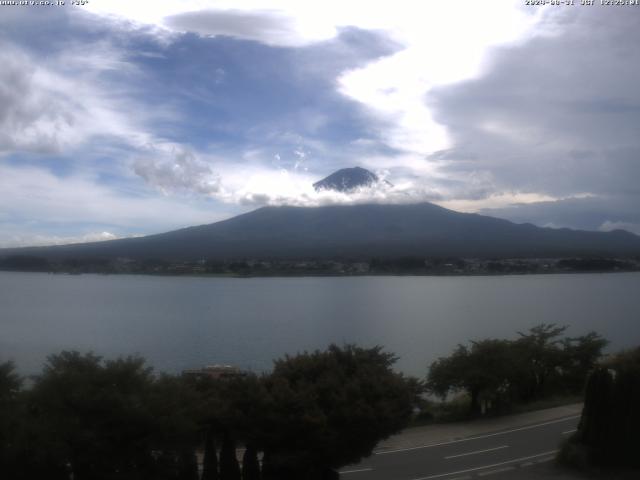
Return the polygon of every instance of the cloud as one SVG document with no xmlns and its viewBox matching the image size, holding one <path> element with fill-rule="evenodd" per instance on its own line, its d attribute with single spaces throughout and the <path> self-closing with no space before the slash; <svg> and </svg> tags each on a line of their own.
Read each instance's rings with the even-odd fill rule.
<svg viewBox="0 0 640 480">
<path fill-rule="evenodd" d="M 214 173 L 211 167 L 204 162 L 198 160 L 192 152 L 184 150 L 170 152 L 171 158 L 138 159 L 134 165 L 134 172 L 151 185 L 155 186 L 165 193 L 170 192 L 194 192 L 206 195 L 216 194 L 220 189 L 220 177 Z M 156 154 L 162 154 L 158 150 Z"/>
<path fill-rule="evenodd" d="M 6 248 L 28 246 L 38 246 L 61 245 L 79 243 L 95 242 L 113 240 L 119 238 L 123 238 L 109 232 L 103 231 L 101 232 L 91 232 L 76 236 L 62 236 L 34 234 L 28 235 L 17 235 L 0 237 L 0 248 Z"/>
<path fill-rule="evenodd" d="M 519 223 L 528 222 L 543 226 L 566 227 L 587 230 L 608 230 L 620 228 L 636 233 L 640 233 L 637 227 L 640 223 L 640 200 L 634 195 L 615 194 L 607 195 L 588 196 L 522 204 L 516 204 L 494 208 L 484 208 L 480 213 L 504 218 Z"/>
<path fill-rule="evenodd" d="M 415 182 L 410 179 L 394 178 L 397 182 L 392 185 L 382 181 L 375 185 L 354 190 L 347 193 L 328 190 L 315 191 L 313 183 L 320 179 L 305 169 L 283 169 L 275 170 L 254 159 L 252 162 L 246 162 L 240 167 L 236 164 L 219 164 L 220 181 L 218 189 L 209 193 L 210 198 L 223 203 L 254 207 L 263 206 L 289 205 L 310 207 L 345 204 L 380 203 L 413 203 L 440 199 L 438 193 Z M 389 173 L 379 169 L 376 173 L 383 181 Z"/>
<path fill-rule="evenodd" d="M 43 168 L 28 166 L 13 166 L 0 163 L 0 190 L 3 200 L 0 204 L 0 246 L 15 243 L 16 238 L 28 240 L 41 236 L 45 237 L 76 238 L 91 232 L 108 232 L 116 236 L 155 233 L 188 226 L 214 222 L 231 216 L 235 210 L 227 208 L 212 208 L 211 201 L 159 196 L 153 192 L 127 187 L 121 184 L 109 186 L 102 184 L 96 176 L 85 173 L 58 176 Z"/>
<path fill-rule="evenodd" d="M 640 140 L 634 127 L 640 117 L 640 90 L 623 86 L 640 83 L 640 53 L 632 46 L 640 40 L 635 17 L 620 10 L 596 7 L 569 9 L 562 30 L 553 38 L 541 37 L 532 42 L 496 50 L 485 75 L 476 79 L 435 89 L 428 98 L 436 113 L 435 119 L 451 131 L 453 146 L 428 158 L 444 173 L 456 179 L 475 173 L 488 173 L 486 183 L 489 191 L 514 190 L 558 197 L 565 197 L 588 193 L 595 195 L 640 194 L 636 179 L 640 177 Z"/>
<path fill-rule="evenodd" d="M 640 235 L 640 223 L 618 222 L 605 221 L 603 224 L 598 227 L 598 230 L 608 232 L 606 231 L 620 230 L 624 230 Z"/>
<path fill-rule="evenodd" d="M 52 9 L 46 20 L 17 8 L 0 20 L 0 161 L 16 185 L 3 184 L 0 220 L 7 229 L 29 219 L 44 225 L 47 217 L 56 225 L 86 222 L 95 214 L 97 225 L 83 225 L 80 234 L 55 231 L 50 235 L 65 238 L 90 232 L 128 233 L 123 229 L 166 230 L 179 223 L 169 217 L 202 221 L 207 210 L 229 213 L 260 205 L 321 205 L 341 203 L 437 201 L 446 206 L 473 212 L 482 209 L 540 224 L 587 225 L 593 229 L 640 222 L 629 210 L 640 205 L 640 144 L 635 126 L 640 115 L 640 93 L 633 87 L 640 80 L 639 35 L 634 17 L 617 8 L 524 9 L 519 1 L 497 2 L 363 2 L 262 0 L 158 0 L 152 4 L 122 0 L 94 0 L 84 9 Z M 362 190 L 351 195 L 315 192 L 310 185 L 338 168 L 358 165 L 388 176 L 395 188 Z M 79 193 L 64 192 L 64 184 Z M 171 214 L 156 214 L 165 207 Z"/>
<path fill-rule="evenodd" d="M 298 2 L 277 0 L 268 2 L 267 7 L 263 1 L 243 0 L 239 1 L 225 0 L 206 1 L 196 0 L 182 0 L 178 2 L 171 0 L 155 0 L 152 5 L 141 2 L 131 2 L 124 0 L 94 0 L 85 7 L 87 11 L 114 19 L 129 22 L 129 27 L 137 28 L 141 25 L 153 25 L 158 28 L 157 35 L 166 35 L 176 31 L 181 32 L 187 31 L 211 36 L 222 35 L 257 41 L 276 46 L 303 46 L 320 41 L 331 39 L 336 35 L 335 24 L 326 17 L 327 3 L 319 11 L 309 4 L 301 6 Z"/>
<path fill-rule="evenodd" d="M 265 4 L 248 0 L 237 2 L 157 2 L 151 10 L 129 2 L 92 2 L 88 10 L 101 15 L 115 15 L 133 22 L 134 29 L 143 24 L 178 32 L 191 32 L 206 36 L 225 36 L 286 49 L 261 49 L 245 46 L 243 72 L 238 71 L 237 63 L 215 65 L 215 72 L 223 71 L 223 89 L 205 91 L 191 87 L 187 93 L 223 112 L 221 127 L 246 140 L 245 150 L 262 150 L 265 158 L 274 158 L 286 144 L 273 151 L 274 140 L 287 131 L 300 132 L 308 139 L 320 139 L 331 146 L 318 158 L 311 149 L 304 159 L 296 159 L 293 169 L 303 164 L 310 172 L 327 174 L 326 167 L 333 165 L 337 168 L 358 163 L 366 164 L 375 170 L 388 169 L 394 176 L 411 177 L 415 185 L 410 190 L 430 193 L 418 197 L 454 196 L 460 192 L 446 191 L 454 183 L 425 162 L 425 156 L 450 147 L 450 131 L 434 120 L 432 108 L 425 100 L 427 94 L 439 85 L 476 77 L 483 72 L 488 46 L 521 41 L 534 37 L 533 29 L 542 21 L 543 15 L 519 8 L 518 2 L 509 2 L 496 6 L 480 6 L 475 2 L 465 3 L 465 15 L 460 15 L 459 7 L 431 4 L 419 16 L 414 3 L 391 4 L 375 1 L 366 7 L 334 1 L 323 2 L 322 7 L 278 0 Z M 165 165 L 154 169 L 149 164 L 136 166 L 136 171 L 149 181 L 165 189 L 180 183 L 185 190 L 190 184 L 203 193 L 193 180 L 182 181 Z M 263 200 L 265 193 L 249 186 L 227 187 L 216 196 L 229 201 L 240 191 L 251 191 Z M 364 158 L 335 153 L 345 151 L 343 141 L 363 140 L 358 151 L 366 153 Z M 245 98 L 231 94 L 228 87 L 247 85 Z M 182 37 L 173 36 L 174 45 L 191 48 Z M 261 73 L 253 85 L 240 75 Z M 238 44 L 226 42 L 219 46 L 239 53 Z M 458 178 L 458 183 L 477 180 L 478 174 Z M 240 152 L 232 150 L 231 157 L 237 158 Z M 291 198 L 280 194 L 268 198 Z M 489 192 L 486 186 L 475 191 Z M 372 55 L 372 45 L 379 54 Z"/>
<path fill-rule="evenodd" d="M 27 55 L 17 49 L 5 48 L 0 51 L 0 63 L 3 67 L 0 71 L 0 153 L 16 150 L 25 150 L 39 152 L 57 152 L 64 146 L 74 142 L 74 136 L 69 135 L 77 121 L 78 115 L 82 115 L 82 106 L 65 92 L 60 92 L 60 83 L 52 74 L 37 66 Z"/>
<path fill-rule="evenodd" d="M 88 10 L 98 14 L 116 16 L 140 24 L 154 25 L 169 31 L 190 32 L 206 35 L 223 35 L 283 47 L 306 47 L 335 39 L 346 27 L 380 32 L 402 48 L 386 57 L 336 73 L 335 86 L 340 94 L 362 106 L 372 121 L 379 123 L 375 133 L 390 148 L 421 154 L 431 153 L 451 146 L 448 131 L 434 120 L 431 108 L 424 100 L 429 91 L 436 86 L 475 77 L 481 73 L 487 48 L 491 46 L 531 38 L 533 27 L 539 24 L 545 9 L 525 10 L 518 1 L 492 3 L 467 1 L 450 4 L 439 2 L 418 5 L 411 0 L 360 3 L 329 0 L 316 4 L 302 3 L 295 0 L 246 0 L 186 1 L 178 3 L 167 1 L 154 2 L 153 8 L 144 8 L 141 3 L 116 0 L 97 0 L 88 5 Z"/>
<path fill-rule="evenodd" d="M 30 152 L 44 154 L 67 153 L 99 138 L 111 137 L 133 145 L 145 145 L 152 136 L 141 125 L 143 115 L 129 112 L 132 103 L 112 84 L 108 85 L 101 75 L 112 70 L 122 71 L 127 63 L 116 55 L 115 51 L 102 44 L 98 48 L 99 53 L 87 54 L 80 50 L 68 50 L 58 55 L 53 54 L 46 60 L 13 45 L 4 43 L 0 55 L 0 63 L 4 66 L 0 71 L 0 155 L 16 152 Z"/>
<path fill-rule="evenodd" d="M 171 29 L 186 32 L 192 32 L 208 36 L 216 36 L 221 35 L 257 41 L 268 45 L 289 46 L 298 46 L 307 42 L 301 42 L 301 36 L 297 29 L 293 18 L 274 11 L 255 11 L 249 12 L 238 10 L 205 10 L 180 13 L 166 17 L 163 24 Z"/>
</svg>

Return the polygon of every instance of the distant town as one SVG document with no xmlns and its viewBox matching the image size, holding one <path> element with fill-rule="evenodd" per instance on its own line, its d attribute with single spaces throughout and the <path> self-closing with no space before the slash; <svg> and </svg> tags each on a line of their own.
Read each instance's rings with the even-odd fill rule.
<svg viewBox="0 0 640 480">
<path fill-rule="evenodd" d="M 251 276 L 314 276 L 401 275 L 487 275 L 597 272 L 623 272 L 640 271 L 640 257 L 622 258 L 590 257 L 558 258 L 511 258 L 497 259 L 463 258 L 429 258 L 407 257 L 381 259 L 375 258 L 367 261 L 343 259 L 337 260 L 316 259 L 298 260 L 272 259 L 268 260 L 254 259 L 215 260 L 201 259 L 194 261 L 138 260 L 127 258 L 105 259 L 74 259 L 52 260 L 34 256 L 18 255 L 0 259 L 0 271 L 44 272 L 68 274 L 97 273 L 104 274 L 198 275 L 244 277 Z"/>
</svg>

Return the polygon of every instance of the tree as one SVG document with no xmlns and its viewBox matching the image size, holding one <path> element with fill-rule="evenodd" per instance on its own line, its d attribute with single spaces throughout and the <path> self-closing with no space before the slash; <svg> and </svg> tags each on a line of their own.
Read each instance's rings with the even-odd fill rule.
<svg viewBox="0 0 640 480">
<path fill-rule="evenodd" d="M 179 459 L 179 469 L 178 480 L 199 480 L 198 471 L 197 459 L 194 450 L 191 448 L 186 448 L 180 452 Z"/>
<path fill-rule="evenodd" d="M 640 443 L 636 440 L 640 429 L 640 412 L 638 408 L 640 401 L 640 347 L 617 355 L 608 362 L 591 373 L 586 389 L 584 406 L 577 433 L 570 441 L 568 448 L 585 447 L 588 460 L 595 465 L 622 467 L 640 467 Z"/>
<path fill-rule="evenodd" d="M 174 377 L 155 378 L 143 358 L 129 357 L 106 362 L 96 355 L 73 352 L 63 352 L 49 357 L 42 374 L 36 379 L 29 398 L 32 421 L 37 424 L 38 446 L 34 463 L 46 469 L 59 469 L 68 465 L 75 479 L 141 478 L 155 472 L 158 478 L 193 477 L 193 455 L 196 438 L 195 424 L 189 420 L 189 391 Z"/>
<path fill-rule="evenodd" d="M 0 461 L 4 474 L 8 475 L 15 474 L 15 470 L 20 467 L 16 449 L 16 443 L 18 440 L 20 429 L 20 419 L 17 417 L 22 413 L 19 409 L 18 398 L 22 384 L 22 379 L 15 371 L 15 365 L 11 360 L 0 364 Z"/>
<path fill-rule="evenodd" d="M 609 342 L 597 333 L 592 331 L 585 335 L 573 338 L 567 338 L 562 340 L 563 359 L 561 364 L 562 372 L 562 381 L 570 393 L 581 393 L 585 386 L 586 381 L 590 372 L 594 369 L 598 361 L 602 356 L 602 351 Z"/>
<path fill-rule="evenodd" d="M 204 377 L 189 380 L 198 396 L 198 405 L 196 413 L 197 421 L 201 428 L 205 433 L 206 442 L 213 442 L 216 438 L 222 442 L 222 449 L 220 453 L 220 478 L 238 478 L 239 472 L 239 466 L 235 454 L 235 442 L 256 448 L 258 444 L 258 438 L 262 435 L 263 419 L 267 401 L 267 393 L 263 382 L 255 375 L 247 374 L 237 377 L 216 379 Z M 214 452 L 213 448 L 205 448 L 205 467 L 209 458 L 214 459 L 213 455 L 206 452 Z M 207 478 L 219 478 L 208 476 L 213 474 L 214 467 L 206 469 Z"/>
<path fill-rule="evenodd" d="M 514 344 L 515 349 L 514 364 L 520 374 L 516 378 L 518 394 L 521 400 L 529 401 L 542 396 L 551 380 L 560 376 L 559 369 L 563 362 L 563 352 L 561 346 L 562 341 L 559 337 L 569 327 L 543 323 L 532 328 L 527 333 L 517 332 L 521 336 Z M 552 389 L 556 385 L 551 385 L 548 389 Z"/>
<path fill-rule="evenodd" d="M 18 394 L 22 385 L 22 379 L 15 371 L 15 365 L 12 361 L 8 361 L 0 364 L 0 402 L 4 403 L 13 401 Z"/>
<path fill-rule="evenodd" d="M 243 461 L 242 476 L 243 480 L 260 480 L 260 468 L 257 455 L 257 451 L 256 447 L 252 444 L 247 444 L 243 457 Z"/>
<path fill-rule="evenodd" d="M 215 439 L 211 428 L 208 428 L 206 432 L 204 451 L 203 466 L 202 480 L 218 480 L 219 477 L 218 472 L 218 463 Z"/>
<path fill-rule="evenodd" d="M 70 465 L 75 478 L 79 480 L 86 478 L 96 479 L 105 478 L 116 473 L 134 472 L 150 462 L 149 433 L 153 420 L 145 404 L 152 385 L 151 369 L 145 366 L 143 358 L 131 357 L 103 363 L 101 358 L 91 354 L 82 355 L 77 352 L 63 352 L 58 355 L 50 356 L 42 374 L 36 379 L 31 396 L 34 415 L 44 426 L 40 432 L 46 448 L 55 453 L 55 462 L 59 465 Z"/>
<path fill-rule="evenodd" d="M 416 395 L 415 384 L 390 369 L 396 358 L 379 347 L 364 349 L 349 344 L 342 348 L 332 344 L 326 352 L 316 351 L 276 360 L 272 374 L 265 379 L 269 400 L 261 443 L 265 450 L 263 478 L 273 478 L 276 473 L 281 480 L 297 478 L 314 479 L 326 476 L 328 471 L 359 460 L 371 453 L 377 442 L 402 429 L 409 421 Z"/>
<path fill-rule="evenodd" d="M 222 445 L 220 457 L 220 480 L 240 480 L 241 476 L 239 464 L 236 455 L 236 443 L 229 433 L 224 435 Z"/>
<path fill-rule="evenodd" d="M 442 397 L 446 397 L 450 392 L 458 390 L 466 391 L 470 398 L 470 415 L 477 415 L 482 413 L 482 403 L 485 407 L 508 400 L 509 390 L 513 376 L 511 343 L 505 340 L 498 340 L 489 339 L 471 342 L 470 348 L 460 344 L 450 357 L 443 357 L 432 363 L 429 370 L 427 385 L 430 391 Z"/>
<path fill-rule="evenodd" d="M 149 436 L 150 442 L 149 447 L 155 456 L 160 453 L 160 457 L 155 463 L 155 478 L 172 479 L 184 475 L 190 475 L 193 455 L 200 439 L 199 434 L 198 413 L 200 406 L 200 397 L 193 387 L 185 378 L 164 374 L 154 380 L 150 394 L 145 401 L 145 405 L 153 419 L 150 429 Z"/>
<path fill-rule="evenodd" d="M 431 392 L 444 398 L 451 392 L 465 391 L 470 397 L 470 414 L 477 415 L 490 408 L 494 409 L 507 406 L 516 401 L 527 402 L 546 395 L 559 393 L 563 394 L 580 392 L 589 373 L 595 366 L 608 342 L 595 332 L 573 338 L 559 338 L 567 327 L 559 327 L 553 324 L 541 324 L 532 328 L 526 333 L 518 332 L 520 337 L 515 340 L 488 339 L 470 342 L 469 346 L 459 345 L 450 356 L 440 358 L 431 364 L 427 378 L 427 386 Z"/>
</svg>

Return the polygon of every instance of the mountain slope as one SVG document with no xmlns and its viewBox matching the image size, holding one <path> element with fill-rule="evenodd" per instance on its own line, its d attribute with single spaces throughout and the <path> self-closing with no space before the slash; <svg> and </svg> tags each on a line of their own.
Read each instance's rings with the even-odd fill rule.
<svg viewBox="0 0 640 480">
<path fill-rule="evenodd" d="M 491 217 L 456 212 L 428 203 L 407 205 L 361 205 L 316 207 L 266 207 L 213 224 L 198 226 L 145 237 L 72 245 L 0 250 L 0 257 L 19 254 L 42 256 L 52 259 L 67 258 L 117 258 L 177 260 L 251 258 L 358 258 L 413 256 L 512 257 L 555 257 L 581 255 L 597 255 L 620 256 L 640 254 L 640 237 L 623 231 L 595 232 L 541 228 L 528 224 L 517 224 Z"/>
</svg>

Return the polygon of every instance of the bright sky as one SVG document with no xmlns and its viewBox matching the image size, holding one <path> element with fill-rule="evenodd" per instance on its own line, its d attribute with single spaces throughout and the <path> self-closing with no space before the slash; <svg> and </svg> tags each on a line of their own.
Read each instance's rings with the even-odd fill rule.
<svg viewBox="0 0 640 480">
<path fill-rule="evenodd" d="M 0 220 L 0 247 L 103 239 L 145 234 L 216 221 L 263 205 L 288 204 L 311 206 L 336 203 L 432 201 L 457 210 L 489 212 L 493 215 L 549 226 L 607 230 L 622 227 L 640 233 L 640 140 L 636 132 L 640 111 L 638 33 L 639 8 L 525 6 L 523 1 L 412 1 L 162 0 L 91 0 L 86 6 L 0 6 Z M 338 168 L 363 166 L 392 181 L 394 188 L 344 194 L 316 193 L 310 185 Z"/>
</svg>

